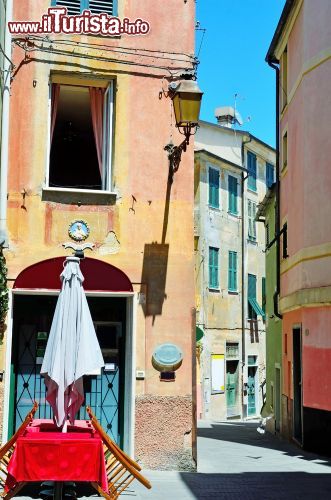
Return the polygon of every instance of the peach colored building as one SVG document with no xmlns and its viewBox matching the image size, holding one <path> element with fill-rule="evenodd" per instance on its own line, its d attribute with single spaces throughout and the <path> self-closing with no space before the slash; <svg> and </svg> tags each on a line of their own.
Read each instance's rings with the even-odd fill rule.
<svg viewBox="0 0 331 500">
<path fill-rule="evenodd" d="M 331 5 L 330 0 L 288 0 L 286 4 L 267 55 L 267 61 L 276 68 L 278 85 L 279 143 L 279 164 L 276 191 L 278 212 L 278 254 L 280 263 L 279 292 L 279 309 L 278 314 L 282 315 L 283 382 L 282 393 L 282 432 L 306 448 L 319 449 L 330 452 L 331 422 L 331 338 L 330 334 L 331 314 L 331 237 L 330 228 L 331 206 L 331 178 L 330 161 L 331 141 L 329 127 L 329 118 L 331 110 L 330 86 L 331 72 L 331 33 L 330 29 Z"/>
<path fill-rule="evenodd" d="M 0 368 L 5 373 L 1 388 L 1 404 L 4 408 L 2 439 L 6 440 L 20 422 L 34 398 L 40 400 L 40 417 L 49 416 L 39 370 L 60 283 L 58 276 L 63 261 L 70 252 L 61 245 L 69 240 L 68 227 L 74 221 L 86 222 L 90 230 L 88 242 L 96 244 L 93 252 L 86 250 L 82 268 L 90 307 L 106 362 L 105 374 L 86 381 L 86 402 L 99 409 L 99 418 L 109 433 L 129 453 L 141 459 L 145 466 L 155 468 L 191 470 L 195 468 L 195 403 L 193 398 L 195 322 L 193 223 L 193 146 L 189 146 L 171 183 L 168 178 L 169 162 L 164 146 L 172 140 L 176 145 L 183 140 L 175 128 L 172 103 L 166 92 L 169 82 L 177 80 L 185 70 L 194 71 L 194 2 L 162 2 L 120 0 L 106 2 L 108 13 L 132 20 L 140 18 L 149 22 L 150 30 L 147 35 L 106 37 L 87 35 L 12 35 L 12 59 L 15 65 L 11 86 L 9 139 L 8 200 L 5 214 L 8 244 L 5 251 L 10 289 L 10 306 L 6 333 L 0 349 Z M 151 362 L 153 353 L 158 346 L 167 343 L 176 344 L 183 354 L 183 362 L 172 382 L 163 381 Z M 13 20 L 39 20 L 51 5 L 49 0 L 13 0 Z M 68 1 L 57 2 L 68 7 L 75 13 L 78 2 Z"/>
</svg>

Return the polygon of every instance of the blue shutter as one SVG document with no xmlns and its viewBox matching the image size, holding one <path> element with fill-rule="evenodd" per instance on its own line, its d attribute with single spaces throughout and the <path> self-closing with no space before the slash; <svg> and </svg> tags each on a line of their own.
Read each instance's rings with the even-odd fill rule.
<svg viewBox="0 0 331 500">
<path fill-rule="evenodd" d="M 67 11 L 68 15 L 78 15 L 82 12 L 81 5 L 81 0 L 53 0 L 51 5 L 55 5 L 59 7 L 67 7 Z"/>
<path fill-rule="evenodd" d="M 233 292 L 238 290 L 237 289 L 237 252 L 231 251 L 229 251 L 229 258 L 228 279 L 228 290 Z"/>
<path fill-rule="evenodd" d="M 76 15 L 80 14 L 83 10 L 88 9 L 93 13 L 96 14 L 106 13 L 110 15 L 117 15 L 117 0 L 51 0 L 51 6 L 58 6 L 67 7 L 69 15 Z"/>
<path fill-rule="evenodd" d="M 218 277 L 219 271 L 219 267 L 218 263 L 219 259 L 219 249 L 213 247 L 209 247 L 209 288 L 219 288 L 219 281 Z"/>
<path fill-rule="evenodd" d="M 266 182 L 267 188 L 269 188 L 273 185 L 274 181 L 274 167 L 272 164 L 266 163 Z"/>
<path fill-rule="evenodd" d="M 236 215 L 238 214 L 237 203 L 237 193 L 238 187 L 237 189 L 238 182 L 237 178 L 234 177 L 229 175 L 228 178 L 229 201 L 229 205 L 228 209 L 230 213 Z"/>
<path fill-rule="evenodd" d="M 209 168 L 209 205 L 214 208 L 219 208 L 219 179 L 220 175 L 218 170 L 211 168 Z"/>
<path fill-rule="evenodd" d="M 247 165 L 249 177 L 248 178 L 248 188 L 254 191 L 258 190 L 257 189 L 256 178 L 257 180 L 257 162 L 256 155 L 248 151 L 247 154 L 247 161 L 248 165 Z"/>
</svg>

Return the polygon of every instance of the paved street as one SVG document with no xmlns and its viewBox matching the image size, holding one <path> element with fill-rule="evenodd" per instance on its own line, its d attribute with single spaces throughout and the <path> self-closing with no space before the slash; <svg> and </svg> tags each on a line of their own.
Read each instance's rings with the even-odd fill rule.
<svg viewBox="0 0 331 500">
<path fill-rule="evenodd" d="M 259 500 L 305 499 L 322 500 L 331 499 L 331 461 L 312 454 L 304 453 L 298 448 L 269 434 L 260 435 L 256 430 L 258 425 L 257 421 L 243 422 L 232 422 L 214 423 L 200 422 L 198 436 L 198 450 L 199 462 L 198 473 L 163 472 L 143 470 L 143 474 L 148 477 L 154 487 L 150 491 L 134 483 L 134 487 L 122 497 L 128 500 L 184 500 L 207 499 L 234 500 L 232 499 Z M 21 496 L 21 500 L 29 498 Z"/>
<path fill-rule="evenodd" d="M 268 434 L 261 435 L 256 430 L 258 422 L 238 422 L 212 423 L 200 422 L 199 427 L 198 450 L 199 462 L 198 473 L 185 473 L 144 471 L 153 485 L 153 490 L 145 491 L 139 487 L 135 489 L 136 498 L 159 500 L 168 498 L 174 500 L 213 499 L 277 500 L 286 499 L 305 499 L 324 500 L 331 499 L 331 462 L 315 455 L 301 452 L 298 448 Z"/>
</svg>

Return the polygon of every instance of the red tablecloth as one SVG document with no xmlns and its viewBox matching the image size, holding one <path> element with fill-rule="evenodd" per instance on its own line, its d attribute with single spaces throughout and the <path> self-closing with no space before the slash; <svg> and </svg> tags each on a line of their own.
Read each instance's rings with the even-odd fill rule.
<svg viewBox="0 0 331 500">
<path fill-rule="evenodd" d="M 82 421 L 76 421 L 74 426 L 70 426 L 67 433 L 58 432 L 51 421 L 40 420 L 32 422 L 23 435 L 17 439 L 14 453 L 8 465 L 8 475 L 5 489 L 10 489 L 17 483 L 30 481 L 39 482 L 47 480 L 58 481 L 97 482 L 105 492 L 108 492 L 107 480 L 102 440 L 90 426 L 88 422 Z"/>
</svg>

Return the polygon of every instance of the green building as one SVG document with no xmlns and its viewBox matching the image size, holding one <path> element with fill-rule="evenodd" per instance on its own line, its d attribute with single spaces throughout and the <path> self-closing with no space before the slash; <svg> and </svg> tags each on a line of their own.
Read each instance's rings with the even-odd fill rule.
<svg viewBox="0 0 331 500">
<path fill-rule="evenodd" d="M 263 222 L 265 227 L 266 241 L 266 269 L 265 292 L 265 304 L 262 305 L 265 309 L 266 319 L 266 398 L 262 412 L 262 416 L 267 418 L 267 430 L 271 432 L 280 432 L 281 428 L 282 362 L 282 320 L 274 313 L 274 297 L 277 283 L 275 229 L 275 184 L 271 184 L 263 200 L 258 207 L 256 218 L 257 222 Z"/>
</svg>

